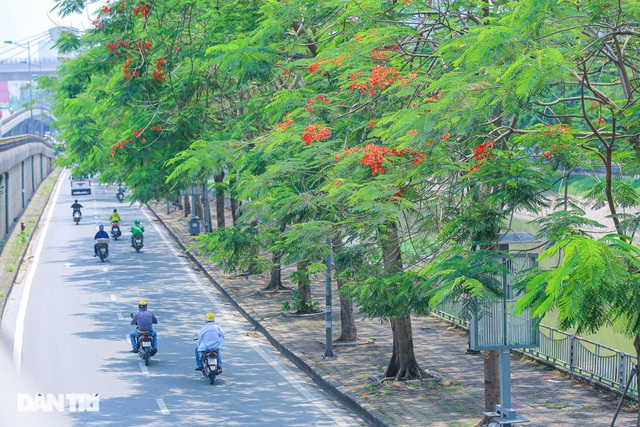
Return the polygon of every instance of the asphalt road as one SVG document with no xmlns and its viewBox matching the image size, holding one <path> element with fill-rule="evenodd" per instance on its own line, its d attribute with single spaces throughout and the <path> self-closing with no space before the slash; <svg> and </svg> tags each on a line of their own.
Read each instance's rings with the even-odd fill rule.
<svg viewBox="0 0 640 427">
<path fill-rule="evenodd" d="M 94 185 L 93 195 L 71 196 L 68 181 L 64 179 L 55 188 L 48 210 L 44 213 L 39 235 L 33 237 L 32 262 L 23 279 L 8 298 L 0 330 L 0 368 L 3 378 L 0 385 L 0 426 L 60 425 L 95 426 L 129 426 L 146 424 L 156 426 L 362 426 L 363 422 L 339 406 L 287 365 L 262 339 L 246 335 L 244 320 L 189 266 L 160 227 L 139 206 L 116 202 L 115 188 Z M 204 313 L 213 311 L 226 336 L 222 353 L 224 371 L 213 386 L 195 369 L 193 338 L 203 324 Z M 137 301 L 145 299 L 160 323 L 156 327 L 159 351 L 147 368 L 138 356 L 129 352 L 130 313 L 137 310 Z M 114 207 L 120 212 L 123 237 L 110 243 L 110 256 L 103 262 L 93 256 L 93 237 L 100 223 L 109 231 L 108 218 Z M 145 227 L 145 245 L 140 254 L 131 249 L 129 228 L 137 217 Z M 83 220 L 76 226 L 71 219 L 71 205 L 76 197 L 83 206 Z"/>
</svg>

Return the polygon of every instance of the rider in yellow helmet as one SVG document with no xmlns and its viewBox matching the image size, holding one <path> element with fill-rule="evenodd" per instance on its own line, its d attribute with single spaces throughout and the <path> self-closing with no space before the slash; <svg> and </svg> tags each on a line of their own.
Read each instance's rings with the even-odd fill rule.
<svg viewBox="0 0 640 427">
<path fill-rule="evenodd" d="M 224 334 L 220 326 L 215 323 L 215 315 L 210 312 L 205 315 L 205 325 L 201 328 L 198 339 L 198 344 L 195 350 L 195 357 L 197 366 L 196 370 L 201 371 L 203 367 L 202 356 L 206 351 L 215 350 L 217 353 L 218 374 L 222 372 L 220 348 L 224 343 Z"/>
</svg>

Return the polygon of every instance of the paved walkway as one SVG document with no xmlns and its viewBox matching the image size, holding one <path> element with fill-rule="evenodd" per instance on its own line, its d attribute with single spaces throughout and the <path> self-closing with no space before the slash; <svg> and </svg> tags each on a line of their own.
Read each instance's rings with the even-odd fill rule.
<svg viewBox="0 0 640 427">
<path fill-rule="evenodd" d="M 259 292 L 268 283 L 268 275 L 241 277 L 225 274 L 213 265 L 204 261 L 197 250 L 192 250 L 192 266 L 198 273 L 208 273 L 253 321 L 257 328 L 300 366 L 327 386 L 335 389 L 342 399 L 350 401 L 368 415 L 368 420 L 378 425 L 452 427 L 474 426 L 482 417 L 484 407 L 482 355 L 467 355 L 467 334 L 435 317 L 414 316 L 412 320 L 414 335 L 413 340 L 418 361 L 422 368 L 438 372 L 444 380 L 377 385 L 376 379 L 382 377 L 392 353 L 392 338 L 390 324 L 357 317 L 358 338 L 369 340 L 370 344 L 334 347 L 335 359 L 324 359 L 325 316 L 295 318 L 282 316 L 280 309 L 282 302 L 291 300 L 287 293 L 270 294 Z M 600 427 L 610 425 L 617 403 L 617 398 L 532 361 L 512 355 L 512 404 L 519 414 L 530 419 L 529 426 L 553 426 Z M 166 204 L 153 205 L 154 210 L 185 248 L 196 241 L 188 232 L 188 220 L 181 211 L 167 213 Z M 637 409 L 625 407 L 617 419 L 616 426 L 635 426 Z M 313 299 L 324 305 L 324 281 L 312 284 Z M 340 314 L 334 311 L 334 338 L 339 335 Z M 339 308 L 337 296 L 332 307 Z"/>
<path fill-rule="evenodd" d="M 270 339 L 273 344 L 326 388 L 331 389 L 346 403 L 373 425 L 452 427 L 474 426 L 480 418 L 483 408 L 483 363 L 481 355 L 466 355 L 467 337 L 465 333 L 435 318 L 423 316 L 413 318 L 415 352 L 422 368 L 438 372 L 444 377 L 442 381 L 416 382 L 377 385 L 376 379 L 382 376 L 391 355 L 392 341 L 390 324 L 357 317 L 358 336 L 372 343 L 355 346 L 335 346 L 336 359 L 323 359 L 325 330 L 324 316 L 297 318 L 284 317 L 280 311 L 281 303 L 290 299 L 287 293 L 267 294 L 257 291 L 266 286 L 268 275 L 237 277 L 226 275 L 201 259 L 194 249 L 192 265 L 196 273 L 211 276 L 251 320 L 257 328 L 256 339 Z M 558 426 L 595 427 L 608 426 L 615 411 L 617 399 L 533 362 L 513 356 L 512 365 L 512 383 L 513 405 L 519 414 L 530 419 L 529 426 Z M 195 241 L 188 233 L 188 220 L 180 211 L 167 214 L 165 203 L 154 205 L 155 211 L 185 248 Z M 27 231 L 30 236 L 48 199 L 49 185 L 44 184 L 25 210 Z M 8 242 L 0 256 L 0 276 L 4 290 L 15 275 L 15 270 L 8 271 L 7 266 L 16 262 L 15 250 Z M 620 427 L 635 425 L 637 409 L 625 408 L 615 424 Z M 312 285 L 313 299 L 324 304 L 324 282 Z M 338 312 L 334 312 L 334 338 L 339 335 L 340 320 Z M 19 226 L 8 241 L 19 238 Z M 336 297 L 332 305 L 336 308 L 340 306 Z"/>
</svg>

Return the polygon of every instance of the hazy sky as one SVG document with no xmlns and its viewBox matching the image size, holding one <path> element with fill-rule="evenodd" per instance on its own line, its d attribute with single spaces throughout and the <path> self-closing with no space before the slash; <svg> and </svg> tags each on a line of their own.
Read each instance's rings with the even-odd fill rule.
<svg viewBox="0 0 640 427">
<path fill-rule="evenodd" d="M 25 41 L 28 39 L 32 39 L 39 34 L 57 26 L 72 26 L 81 29 L 89 28 L 90 19 L 85 15 L 76 15 L 63 19 L 57 16 L 58 15 L 50 10 L 55 6 L 54 0 L 0 0 L 0 44 L 6 40 L 17 41 Z M 10 46 L 4 45 L 0 45 L 0 55 Z"/>
</svg>

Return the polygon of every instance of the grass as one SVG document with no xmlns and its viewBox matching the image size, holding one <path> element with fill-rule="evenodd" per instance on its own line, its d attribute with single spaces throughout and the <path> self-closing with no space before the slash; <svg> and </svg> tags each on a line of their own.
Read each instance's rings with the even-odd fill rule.
<svg viewBox="0 0 640 427">
<path fill-rule="evenodd" d="M 558 403 L 550 403 L 545 406 L 549 409 L 563 409 L 569 406 L 568 403 L 564 402 L 560 402 Z"/>
</svg>

